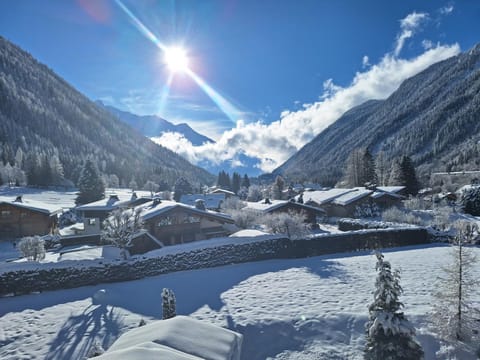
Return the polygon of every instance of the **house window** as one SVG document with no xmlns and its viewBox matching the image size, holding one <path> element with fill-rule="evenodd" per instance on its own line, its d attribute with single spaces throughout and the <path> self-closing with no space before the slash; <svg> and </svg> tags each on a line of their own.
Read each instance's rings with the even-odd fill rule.
<svg viewBox="0 0 480 360">
<path fill-rule="evenodd" d="M 1 217 L 5 218 L 10 216 L 11 215 L 11 211 L 7 210 L 2 210 L 1 213 Z"/>
<path fill-rule="evenodd" d="M 91 226 L 95 226 L 96 224 L 96 220 L 95 218 L 92 218 L 88 219 L 88 225 Z"/>
<path fill-rule="evenodd" d="M 200 221 L 200 217 L 194 216 L 188 216 L 184 219 L 184 223 L 199 223 Z"/>
<path fill-rule="evenodd" d="M 166 226 L 174 224 L 174 219 L 172 217 L 168 216 L 159 220 L 158 224 L 156 225 L 159 227 Z"/>
</svg>

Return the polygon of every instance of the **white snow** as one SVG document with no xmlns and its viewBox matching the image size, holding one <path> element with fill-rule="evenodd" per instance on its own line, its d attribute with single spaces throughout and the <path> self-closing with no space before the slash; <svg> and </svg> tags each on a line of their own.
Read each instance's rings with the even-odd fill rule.
<svg viewBox="0 0 480 360">
<path fill-rule="evenodd" d="M 97 359 L 145 359 L 145 352 L 152 356 L 158 355 L 157 359 L 171 359 L 170 356 L 193 355 L 195 359 L 226 360 L 240 360 L 240 352 L 242 336 L 230 330 L 220 327 L 185 316 L 177 316 L 167 320 L 157 321 L 129 331 L 120 337 L 111 347 L 105 355 Z M 130 350 L 128 356 L 124 356 L 126 350 Z"/>
<path fill-rule="evenodd" d="M 0 299 L 0 359 L 80 359 L 97 340 L 107 349 L 122 333 L 137 327 L 142 317 L 148 323 L 161 318 L 161 292 L 164 287 L 174 290 L 177 301 L 177 313 L 222 326 L 243 334 L 242 360 L 278 359 L 363 359 L 364 327 L 368 314 L 367 306 L 373 299 L 376 257 L 367 252 L 357 252 L 300 259 L 274 260 L 233 265 L 207 269 L 174 273 L 127 282 L 107 284 Z M 427 360 L 454 358 L 448 354 L 448 344 L 440 343 L 429 327 L 428 313 L 432 303 L 436 276 L 448 257 L 448 246 L 430 245 L 385 250 L 385 260 L 391 262 L 393 268 L 401 268 L 401 284 L 405 292 L 400 299 L 405 304 L 404 313 L 417 329 L 417 336 L 425 351 Z M 474 360 L 473 354 L 456 352 L 457 359 Z M 480 301 L 480 288 L 471 297 Z M 475 248 L 476 255 L 480 257 L 480 248 Z M 94 296 L 101 289 L 102 296 Z M 480 277 L 480 265 L 476 272 Z"/>
<path fill-rule="evenodd" d="M 229 237 L 256 237 L 266 235 L 270 235 L 267 233 L 259 230 L 251 229 L 245 229 L 236 232 L 230 235 Z"/>
</svg>

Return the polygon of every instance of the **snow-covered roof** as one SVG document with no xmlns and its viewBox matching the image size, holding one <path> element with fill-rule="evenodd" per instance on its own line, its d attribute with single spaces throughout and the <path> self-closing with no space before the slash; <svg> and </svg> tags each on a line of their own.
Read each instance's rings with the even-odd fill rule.
<svg viewBox="0 0 480 360">
<path fill-rule="evenodd" d="M 369 196 L 375 199 L 377 199 L 384 196 L 387 196 L 398 199 L 402 199 L 404 198 L 403 196 L 396 193 L 389 192 L 383 191 L 375 191 Z"/>
<path fill-rule="evenodd" d="M 18 196 L 17 198 L 6 197 L 0 196 L 0 204 L 5 203 L 3 204 L 8 204 L 13 206 L 22 208 L 43 213 L 51 216 L 56 214 L 62 211 L 62 207 L 59 205 L 49 203 L 45 203 L 41 202 L 35 200 L 27 199 L 22 195 L 21 200 Z"/>
<path fill-rule="evenodd" d="M 348 192 L 334 199 L 333 202 L 335 204 L 345 206 L 363 198 L 368 196 L 373 193 L 373 192 L 374 191 L 363 188 L 356 188 L 352 191 Z"/>
<path fill-rule="evenodd" d="M 111 194 L 111 195 L 97 201 L 89 203 L 76 207 L 77 210 L 83 211 L 90 210 L 88 211 L 98 210 L 111 211 L 118 208 L 118 207 L 127 205 L 133 199 L 132 194 Z"/>
<path fill-rule="evenodd" d="M 253 229 L 245 229 L 238 231 L 230 235 L 229 237 L 257 237 L 259 236 L 270 235 L 267 233 L 259 230 Z"/>
<path fill-rule="evenodd" d="M 398 193 L 405 189 L 405 186 L 378 186 L 376 189 L 380 191 L 388 192 L 393 193 Z"/>
<path fill-rule="evenodd" d="M 292 202 L 287 200 L 269 200 L 269 203 L 265 203 L 265 200 L 262 200 L 258 202 L 246 202 L 246 208 L 267 213 L 275 210 L 280 208 L 284 206 L 293 205 L 301 208 L 314 210 L 318 212 L 323 212 L 323 210 L 318 208 L 296 202 Z"/>
<path fill-rule="evenodd" d="M 195 194 L 181 195 L 180 202 L 188 205 L 195 206 L 195 201 L 199 199 L 204 201 L 205 207 L 208 209 L 219 209 L 223 201 L 225 201 L 225 193 L 218 192 L 220 193 L 202 194 Z"/>
<path fill-rule="evenodd" d="M 311 201 L 315 203 L 320 205 L 328 203 L 341 196 L 350 192 L 355 191 L 355 189 L 341 188 L 333 188 L 328 190 L 323 190 L 308 192 L 303 192 L 303 199 L 304 203 Z"/>
<path fill-rule="evenodd" d="M 210 193 L 222 193 L 227 194 L 232 196 L 236 196 L 236 194 L 234 192 L 224 189 L 219 188 L 214 190 Z"/>
<path fill-rule="evenodd" d="M 185 316 L 177 316 L 170 319 L 156 321 L 131 330 L 119 337 L 103 355 L 95 358 L 99 360 L 116 359 L 114 360 L 151 359 L 192 360 L 208 359 L 213 360 L 240 360 L 240 354 L 243 338 L 241 334 Z"/>
<path fill-rule="evenodd" d="M 234 222 L 231 216 L 213 211 L 197 209 L 196 207 L 188 205 L 167 200 L 162 200 L 160 201 L 151 201 L 145 204 L 136 207 L 135 209 L 141 209 L 142 213 L 141 214 L 143 220 L 147 220 L 151 218 L 170 211 L 176 208 L 180 208 L 190 212 L 196 213 L 196 214 L 232 223 Z"/>
</svg>

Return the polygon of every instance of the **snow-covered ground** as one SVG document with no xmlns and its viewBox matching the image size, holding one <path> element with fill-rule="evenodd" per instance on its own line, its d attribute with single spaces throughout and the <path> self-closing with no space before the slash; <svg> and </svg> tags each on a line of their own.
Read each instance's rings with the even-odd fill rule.
<svg viewBox="0 0 480 360">
<path fill-rule="evenodd" d="M 368 315 L 367 304 L 371 302 L 375 276 L 375 257 L 367 252 L 321 256 L 303 259 L 265 261 L 168 274 L 135 281 L 94 286 L 0 299 L 0 359 L 80 359 L 96 340 L 107 347 L 122 333 L 137 326 L 142 317 L 147 322 L 161 318 L 161 292 L 163 287 L 172 288 L 177 299 L 177 313 L 186 315 L 215 324 L 227 327 L 244 335 L 242 359 L 256 360 L 265 359 L 361 359 L 364 342 L 364 324 Z M 433 301 L 431 294 L 435 287 L 435 279 L 440 267 L 447 261 L 449 248 L 445 246 L 431 245 L 389 250 L 385 252 L 385 258 L 402 271 L 403 300 L 406 314 L 418 329 L 418 337 L 424 348 L 427 359 L 448 359 L 444 351 L 437 354 L 441 345 L 429 329 L 427 314 Z M 460 354 L 459 359 L 474 359 L 474 355 Z M 474 296 L 480 301 L 480 288 Z M 480 248 L 474 250 L 480 258 Z M 476 270 L 480 277 L 480 264 Z"/>
</svg>

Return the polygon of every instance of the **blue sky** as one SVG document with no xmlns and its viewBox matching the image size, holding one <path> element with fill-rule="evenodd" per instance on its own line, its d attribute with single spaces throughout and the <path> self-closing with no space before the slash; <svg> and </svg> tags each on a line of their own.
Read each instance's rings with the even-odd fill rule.
<svg viewBox="0 0 480 360">
<path fill-rule="evenodd" d="M 338 1 L 306 0 L 222 1 L 122 0 L 122 4 L 164 45 L 182 44 L 188 51 L 192 70 L 197 75 L 238 112 L 229 117 L 188 74 L 176 74 L 163 103 L 161 99 L 170 73 L 163 63 L 161 50 L 141 32 L 116 0 L 5 0 L 0 2 L 0 34 L 31 53 L 91 99 L 99 99 L 118 108 L 140 114 L 157 114 L 175 123 L 187 122 L 196 130 L 219 141 L 214 147 L 194 148 L 182 139 L 172 135 L 159 141 L 197 163 L 207 159 L 211 161 L 228 161 L 238 166 L 255 167 L 259 172 L 272 170 L 350 107 L 371 98 L 385 98 L 406 78 L 435 62 L 469 48 L 480 41 L 480 1 L 386 1 L 352 0 Z M 257 160 L 245 164 L 245 156 Z"/>
</svg>

